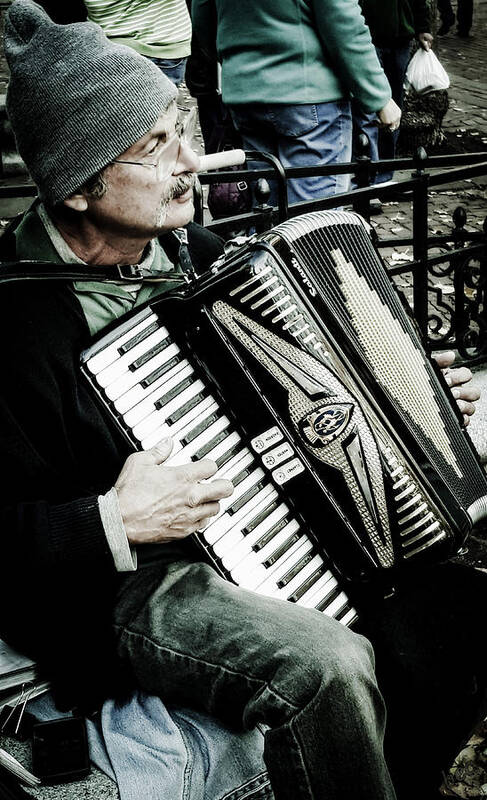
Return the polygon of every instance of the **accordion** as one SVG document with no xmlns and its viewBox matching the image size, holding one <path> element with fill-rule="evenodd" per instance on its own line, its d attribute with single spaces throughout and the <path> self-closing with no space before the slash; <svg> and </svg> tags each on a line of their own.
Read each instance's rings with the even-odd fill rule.
<svg viewBox="0 0 487 800">
<path fill-rule="evenodd" d="M 416 329 L 394 289 L 360 216 L 346 212 L 317 212 L 300 216 L 246 242 L 185 288 L 171 291 L 125 318 L 81 355 L 82 371 L 109 414 L 136 449 L 148 449 L 169 434 L 175 442 L 169 465 L 209 457 L 218 464 L 218 475 L 233 481 L 234 495 L 222 501 L 219 515 L 197 536 L 210 561 L 227 578 L 251 590 L 318 609 L 349 626 L 357 618 L 348 588 L 378 576 L 392 576 L 406 565 L 447 558 L 459 551 L 472 527 L 487 514 L 487 481 L 439 369 L 427 358 Z"/>
</svg>

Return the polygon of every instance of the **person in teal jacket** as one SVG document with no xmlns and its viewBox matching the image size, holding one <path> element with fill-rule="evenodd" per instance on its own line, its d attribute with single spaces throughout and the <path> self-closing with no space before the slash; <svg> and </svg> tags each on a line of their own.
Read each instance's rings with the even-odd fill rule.
<svg viewBox="0 0 487 800">
<path fill-rule="evenodd" d="M 430 22 L 426 0 L 360 0 L 361 7 L 381 64 L 390 83 L 393 99 L 402 110 L 403 100 L 403 84 L 410 57 L 412 39 L 416 36 L 421 47 L 426 50 L 430 49 L 433 39 L 430 31 Z M 370 144 L 370 156 L 373 161 L 394 158 L 399 131 L 379 130 L 374 115 L 366 112 L 358 102 L 354 101 L 352 105 L 355 144 L 360 133 L 366 133 Z M 380 171 L 375 178 L 375 184 L 392 180 L 393 170 Z"/>
<path fill-rule="evenodd" d="M 391 90 L 378 59 L 357 0 L 243 0 L 237 3 L 230 0 L 192 0 L 193 29 L 209 52 L 216 51 L 222 66 L 222 95 L 242 136 L 245 148 L 271 152 L 279 158 L 285 167 L 319 165 L 351 160 L 352 128 L 350 97 L 355 97 L 368 112 L 378 112 L 380 123 L 394 130 L 399 126 L 400 112 L 391 95 Z M 344 191 L 348 188 L 349 175 L 289 180 L 288 195 L 290 202 L 312 199 Z"/>
</svg>

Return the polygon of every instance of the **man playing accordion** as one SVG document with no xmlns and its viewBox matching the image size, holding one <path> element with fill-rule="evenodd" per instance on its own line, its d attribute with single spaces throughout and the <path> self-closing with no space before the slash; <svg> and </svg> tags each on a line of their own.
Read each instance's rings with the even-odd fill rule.
<svg viewBox="0 0 487 800">
<path fill-rule="evenodd" d="M 375 601 L 355 632 L 318 611 L 256 594 L 223 579 L 197 552 L 189 536 L 209 523 L 234 489 L 211 458 L 167 466 L 172 444 L 168 438 L 135 455 L 115 426 L 110 427 L 79 376 L 79 356 L 95 334 L 121 316 L 180 283 L 189 256 L 199 275 L 222 253 L 222 241 L 192 223 L 192 188 L 199 163 L 176 110 L 176 89 L 152 63 L 128 48 L 110 43 L 95 24 L 57 25 L 32 0 L 14 0 L 6 18 L 5 47 L 11 73 L 7 108 L 20 151 L 39 189 L 39 200 L 2 242 L 3 260 L 71 265 L 91 272 L 91 281 L 29 280 L 2 286 L 4 392 L 1 409 L 3 462 L 2 557 L 0 635 L 39 661 L 59 708 L 97 709 L 106 697 L 123 697 L 137 686 L 170 705 L 207 713 L 225 726 L 228 741 L 240 731 L 256 732 L 241 747 L 253 749 L 249 769 L 217 797 L 275 797 L 279 800 L 371 800 L 433 796 L 444 768 L 476 719 L 485 690 L 485 658 L 477 627 L 486 576 L 452 562 L 423 568 L 398 583 L 394 597 Z M 468 372 L 449 372 L 463 413 L 471 415 L 476 394 L 464 386 Z M 140 280 L 124 281 L 126 265 L 138 265 Z M 118 279 L 107 283 L 99 278 L 106 268 L 119 269 Z"/>
</svg>

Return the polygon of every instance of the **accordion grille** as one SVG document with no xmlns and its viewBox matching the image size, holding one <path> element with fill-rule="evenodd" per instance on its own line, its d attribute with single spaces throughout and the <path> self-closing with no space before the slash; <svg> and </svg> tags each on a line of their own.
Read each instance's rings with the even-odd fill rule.
<svg viewBox="0 0 487 800">
<path fill-rule="evenodd" d="M 424 356 L 416 330 L 407 316 L 373 247 L 363 221 L 357 214 L 344 212 L 316 212 L 282 224 L 274 230 L 285 239 L 323 299 L 330 316 L 349 343 L 359 360 L 367 366 L 394 406 L 400 409 L 404 422 L 459 501 L 467 509 L 485 490 L 484 478 L 480 470 L 472 470 L 472 452 L 444 394 L 434 390 L 435 378 L 432 366 Z M 411 393 L 411 385 L 414 380 L 417 391 Z"/>
</svg>

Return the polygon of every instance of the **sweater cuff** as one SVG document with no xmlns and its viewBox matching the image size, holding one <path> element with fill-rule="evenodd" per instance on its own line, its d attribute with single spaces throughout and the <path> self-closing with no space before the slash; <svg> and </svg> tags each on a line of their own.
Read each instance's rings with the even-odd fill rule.
<svg viewBox="0 0 487 800">
<path fill-rule="evenodd" d="M 60 561 L 67 563 L 96 562 L 103 560 L 110 560 L 110 551 L 102 524 L 97 497 L 93 496 L 64 504 L 55 506 L 49 506 L 47 510 L 49 530 L 49 548 L 50 556 L 53 562 Z"/>
<path fill-rule="evenodd" d="M 137 554 L 135 548 L 130 547 L 124 526 L 119 506 L 118 497 L 115 487 L 106 494 L 98 497 L 100 515 L 108 544 L 112 554 L 116 570 L 120 572 L 133 571 L 137 570 Z"/>
</svg>

